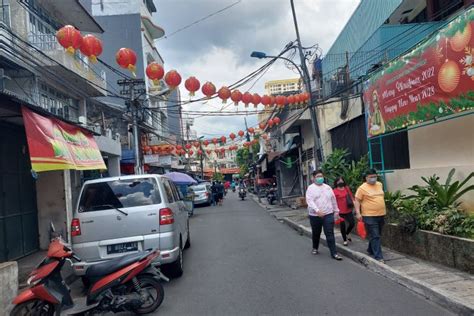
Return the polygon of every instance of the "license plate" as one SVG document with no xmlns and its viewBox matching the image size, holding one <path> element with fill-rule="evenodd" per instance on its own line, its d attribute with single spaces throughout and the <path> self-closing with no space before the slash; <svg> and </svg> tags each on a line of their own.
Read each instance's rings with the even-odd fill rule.
<svg viewBox="0 0 474 316">
<path fill-rule="evenodd" d="M 135 251 L 139 250 L 138 249 L 138 242 L 127 242 L 129 243 L 124 243 L 111 245 L 107 245 L 107 252 L 108 254 L 121 253 Z"/>
</svg>

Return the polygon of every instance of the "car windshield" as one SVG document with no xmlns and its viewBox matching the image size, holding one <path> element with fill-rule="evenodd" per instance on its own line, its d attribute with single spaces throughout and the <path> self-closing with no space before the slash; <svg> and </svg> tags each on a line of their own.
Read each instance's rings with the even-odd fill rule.
<svg viewBox="0 0 474 316">
<path fill-rule="evenodd" d="M 206 185 L 198 185 L 190 187 L 195 191 L 193 192 L 196 192 L 206 191 Z"/>
<path fill-rule="evenodd" d="M 86 212 L 103 210 L 113 208 L 123 208 L 157 204 L 161 203 L 161 200 L 158 187 L 154 178 L 142 178 L 138 179 L 132 179 L 118 180 L 87 184 L 84 188 L 79 205 L 79 210 Z"/>
</svg>

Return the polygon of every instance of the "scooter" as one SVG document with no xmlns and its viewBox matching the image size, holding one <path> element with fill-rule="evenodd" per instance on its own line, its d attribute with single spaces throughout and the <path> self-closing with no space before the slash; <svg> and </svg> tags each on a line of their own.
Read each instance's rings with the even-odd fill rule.
<svg viewBox="0 0 474 316">
<path fill-rule="evenodd" d="M 267 200 L 270 205 L 272 205 L 275 200 L 276 202 L 276 190 L 272 188 L 270 188 L 267 193 Z"/>
<path fill-rule="evenodd" d="M 146 314 L 155 311 L 161 304 L 164 298 L 164 290 L 159 279 L 168 280 L 161 272 L 152 265 L 153 260 L 159 256 L 159 250 L 149 250 L 124 256 L 91 266 L 86 272 L 86 278 L 91 284 L 86 297 L 72 299 L 69 288 L 62 279 L 61 270 L 65 262 L 71 260 L 82 261 L 64 243 L 61 238 L 57 237 L 52 240 L 49 246 L 46 258 L 42 261 L 36 269 L 31 272 L 28 283 L 31 287 L 19 294 L 13 301 L 14 307 L 10 315 L 14 316 L 25 315 L 67 315 L 102 314 L 108 312 L 120 312 L 127 311 L 139 314 Z"/>
<path fill-rule="evenodd" d="M 239 198 L 240 196 L 241 200 L 244 200 L 246 196 L 246 190 L 243 188 L 239 188 Z"/>
</svg>

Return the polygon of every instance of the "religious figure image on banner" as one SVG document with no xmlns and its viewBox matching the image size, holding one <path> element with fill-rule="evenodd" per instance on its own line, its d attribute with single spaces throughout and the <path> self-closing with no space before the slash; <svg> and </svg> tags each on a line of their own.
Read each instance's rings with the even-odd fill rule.
<svg viewBox="0 0 474 316">
<path fill-rule="evenodd" d="M 384 120 L 382 116 L 379 100 L 378 92 L 375 89 L 372 94 L 372 100 L 370 108 L 370 123 L 369 128 L 371 136 L 372 135 L 376 135 L 381 134 L 385 132 L 385 125 Z"/>
</svg>

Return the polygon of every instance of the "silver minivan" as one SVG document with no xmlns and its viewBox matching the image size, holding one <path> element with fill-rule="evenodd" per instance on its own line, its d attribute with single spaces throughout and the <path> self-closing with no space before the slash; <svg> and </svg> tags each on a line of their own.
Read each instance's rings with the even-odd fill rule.
<svg viewBox="0 0 474 316">
<path fill-rule="evenodd" d="M 161 253 L 157 263 L 164 265 L 171 277 L 180 277 L 183 272 L 183 249 L 190 246 L 190 240 L 188 212 L 180 192 L 170 180 L 163 176 L 150 174 L 103 178 L 84 182 L 82 187 L 71 224 L 72 245 L 73 251 L 83 260 L 74 264 L 74 272 L 80 276 L 86 274 L 87 268 L 91 265 L 128 254 L 148 249 L 159 249 Z"/>
</svg>

